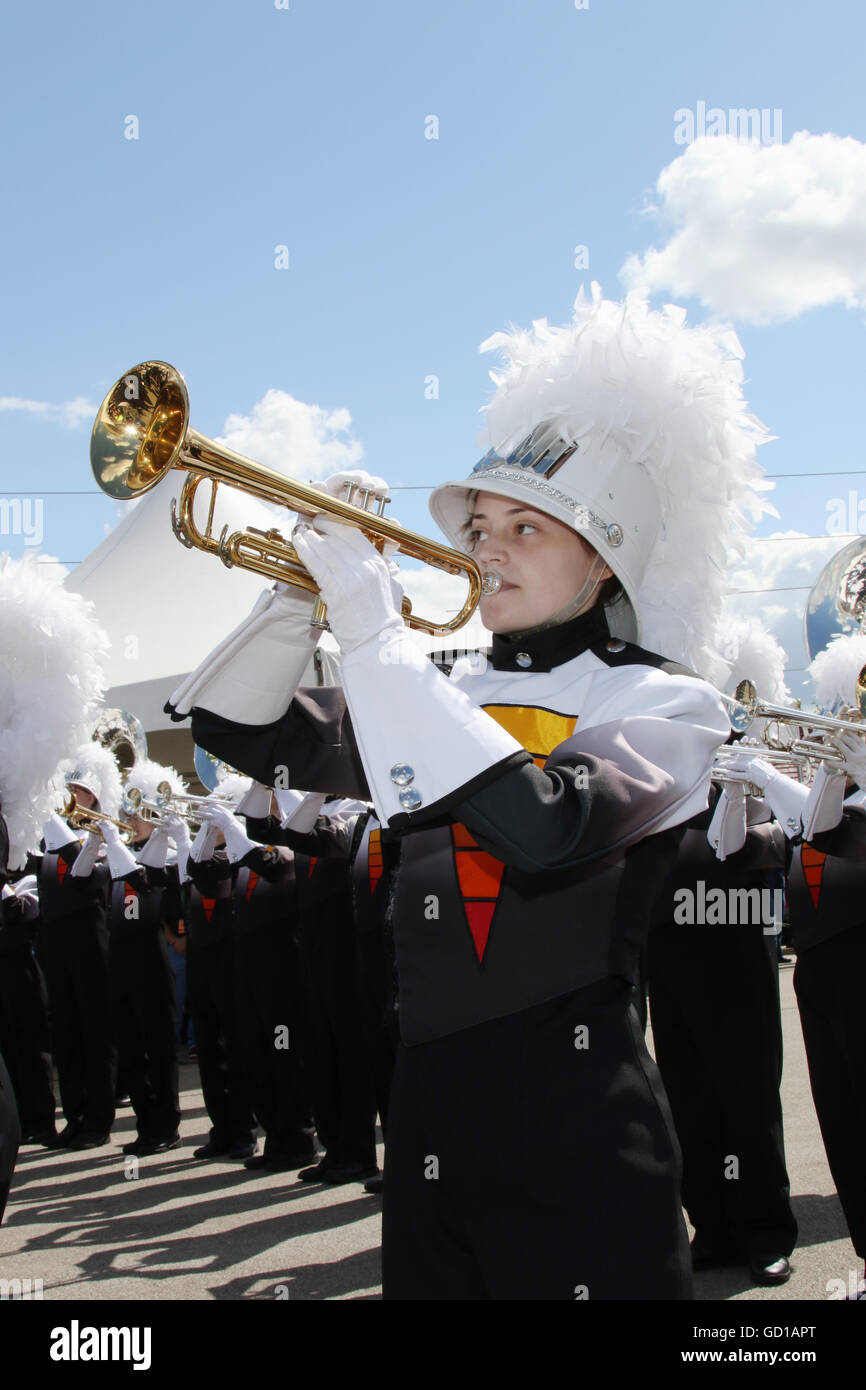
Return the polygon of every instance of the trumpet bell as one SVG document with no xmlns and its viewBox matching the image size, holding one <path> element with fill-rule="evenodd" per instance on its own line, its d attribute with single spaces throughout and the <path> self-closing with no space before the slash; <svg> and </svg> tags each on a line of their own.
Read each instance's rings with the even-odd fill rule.
<svg viewBox="0 0 866 1390">
<path fill-rule="evenodd" d="M 176 463 L 183 447 L 189 425 L 189 401 L 185 380 L 170 364 L 157 361 L 139 363 L 118 380 L 101 405 L 94 424 L 91 439 L 91 463 L 95 479 L 102 490 L 117 500 L 130 500 L 152 489 Z"/>
</svg>

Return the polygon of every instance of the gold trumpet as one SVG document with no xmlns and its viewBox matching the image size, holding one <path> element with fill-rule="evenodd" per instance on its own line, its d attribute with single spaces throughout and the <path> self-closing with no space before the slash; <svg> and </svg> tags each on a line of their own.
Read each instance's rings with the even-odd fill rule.
<svg viewBox="0 0 866 1390">
<path fill-rule="evenodd" d="M 172 467 L 187 472 L 178 506 L 173 500 L 170 519 L 176 537 L 184 545 L 218 556 L 227 567 L 237 566 L 314 593 L 319 589 L 290 544 L 275 527 L 265 532 L 252 527 L 229 534 L 227 525 L 216 538 L 212 530 L 217 490 L 220 482 L 304 515 L 325 514 L 360 529 L 380 550 L 388 540 L 395 543 L 400 552 L 451 574 L 465 573 L 470 589 L 462 609 L 451 622 L 435 623 L 412 614 L 408 600 L 404 600 L 404 616 L 410 626 L 434 635 L 454 632 L 466 623 L 480 601 L 482 579 L 477 565 L 470 557 L 408 531 L 381 514 L 387 499 L 378 497 L 378 515 L 364 509 L 370 494 L 363 494 L 361 506 L 329 496 L 314 487 L 286 477 L 231 450 L 190 428 L 188 392 L 183 376 L 166 362 L 146 361 L 130 369 L 115 384 L 102 403 L 94 425 L 91 442 L 91 464 L 98 486 L 115 499 L 132 499 L 152 489 Z M 204 533 L 195 524 L 194 504 L 198 486 L 206 480 L 212 485 Z M 312 625 L 326 627 L 324 604 L 318 601 Z"/>
<path fill-rule="evenodd" d="M 109 823 L 115 826 L 121 833 L 128 836 L 132 835 L 132 829 L 127 823 L 116 820 L 105 813 L 83 807 L 79 805 L 74 793 L 70 793 L 61 813 L 71 827 L 75 829 L 92 829 L 98 832 L 100 827 L 100 823 Z"/>
</svg>

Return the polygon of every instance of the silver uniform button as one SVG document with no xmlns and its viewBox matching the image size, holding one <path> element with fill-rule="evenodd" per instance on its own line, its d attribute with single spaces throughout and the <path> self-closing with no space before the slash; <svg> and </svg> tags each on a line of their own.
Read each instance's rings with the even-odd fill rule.
<svg viewBox="0 0 866 1390">
<path fill-rule="evenodd" d="M 617 639 L 611 639 L 606 644 L 606 648 L 609 652 L 616 653 L 622 652 L 625 648 L 626 644 L 624 641 Z"/>
<path fill-rule="evenodd" d="M 405 810 L 410 811 L 416 809 L 421 806 L 423 799 L 420 793 L 414 788 L 410 788 L 399 793 L 399 801 Z"/>
<path fill-rule="evenodd" d="M 392 781 L 399 786 L 408 786 L 413 782 L 415 775 L 414 769 L 410 766 L 406 764 L 395 764 L 390 771 L 390 776 Z"/>
<path fill-rule="evenodd" d="M 515 658 L 516 664 L 522 668 L 527 668 L 532 666 L 532 657 L 526 652 L 521 651 L 516 653 Z"/>
</svg>

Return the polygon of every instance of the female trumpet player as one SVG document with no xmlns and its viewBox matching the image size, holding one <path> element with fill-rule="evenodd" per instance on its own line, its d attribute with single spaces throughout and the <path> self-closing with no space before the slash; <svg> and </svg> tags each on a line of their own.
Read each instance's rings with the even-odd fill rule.
<svg viewBox="0 0 866 1390">
<path fill-rule="evenodd" d="M 400 992 L 401 1046 L 390 1107 L 383 1233 L 384 1288 L 387 1299 L 672 1299 L 690 1296 L 688 1249 L 679 1198 L 679 1160 L 667 1103 L 631 1004 L 636 963 L 653 898 L 674 861 L 680 825 L 706 806 L 713 753 L 730 729 L 716 692 L 676 662 L 636 644 L 642 635 L 670 643 L 668 655 L 706 654 L 722 583 L 710 558 L 734 535 L 758 475 L 753 450 L 761 428 L 747 417 L 729 340 L 685 328 L 680 312 L 653 313 L 638 298 L 612 305 L 595 290 L 591 303 L 579 296 L 571 325 L 491 338 L 508 356 L 487 416 L 492 448 L 466 480 L 437 488 L 430 506 L 442 529 L 489 575 L 480 613 L 494 635 L 486 671 L 473 675 L 459 662 L 448 680 L 416 648 L 402 621 L 388 565 L 362 535 L 320 517 L 296 533 L 297 550 L 319 585 L 342 656 L 342 688 L 293 692 L 314 648 L 308 599 L 273 593 L 172 697 L 178 717 L 192 708 L 195 740 L 267 784 L 287 765 L 296 784 L 371 799 L 388 834 L 403 841 L 392 906 Z"/>
</svg>

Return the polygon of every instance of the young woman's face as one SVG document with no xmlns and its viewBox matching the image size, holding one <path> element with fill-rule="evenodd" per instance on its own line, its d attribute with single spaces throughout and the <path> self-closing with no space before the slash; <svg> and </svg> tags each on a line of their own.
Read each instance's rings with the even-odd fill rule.
<svg viewBox="0 0 866 1390">
<path fill-rule="evenodd" d="M 482 571 L 495 570 L 503 579 L 498 593 L 481 598 L 480 612 L 483 623 L 492 632 L 502 634 L 538 627 L 564 608 L 581 591 L 597 554 L 579 534 L 558 520 L 509 498 L 482 492 L 477 496 L 469 525 L 470 552 Z M 612 572 L 604 565 L 582 611 L 592 606 L 597 600 L 599 586 Z"/>
</svg>

